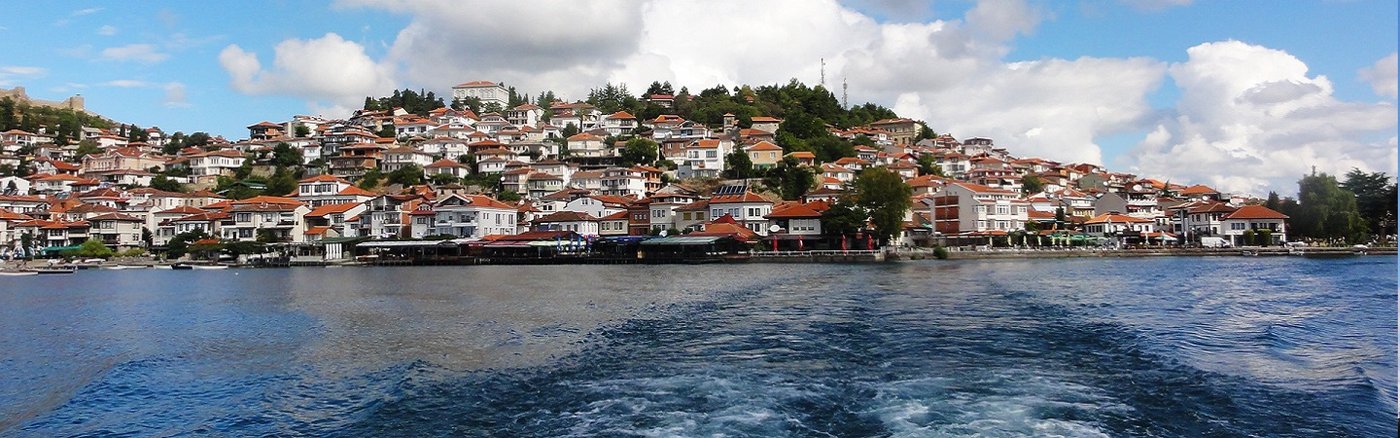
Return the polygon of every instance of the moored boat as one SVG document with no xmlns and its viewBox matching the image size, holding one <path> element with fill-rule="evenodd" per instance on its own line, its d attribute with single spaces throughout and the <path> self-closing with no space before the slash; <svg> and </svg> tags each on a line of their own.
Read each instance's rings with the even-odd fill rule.
<svg viewBox="0 0 1400 438">
<path fill-rule="evenodd" d="M 77 268 L 73 266 L 56 266 L 52 267 L 37 268 L 33 271 L 39 274 L 71 274 L 76 272 Z"/>
<path fill-rule="evenodd" d="M 224 265 L 191 265 L 192 268 L 199 270 L 217 270 L 226 269 L 230 266 Z"/>
<path fill-rule="evenodd" d="M 38 272 L 30 270 L 19 270 L 17 271 L 0 271 L 0 276 L 28 276 L 37 275 Z"/>
</svg>

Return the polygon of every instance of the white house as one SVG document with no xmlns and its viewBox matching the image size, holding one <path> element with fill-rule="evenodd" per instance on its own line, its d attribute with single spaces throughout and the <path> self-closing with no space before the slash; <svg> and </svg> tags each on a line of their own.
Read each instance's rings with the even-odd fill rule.
<svg viewBox="0 0 1400 438">
<path fill-rule="evenodd" d="M 770 221 L 767 217 L 772 211 L 773 203 L 745 189 L 741 192 L 732 194 L 724 194 L 713 196 L 708 203 L 711 219 L 717 219 L 728 214 L 739 224 L 763 236 L 768 236 Z"/>
<path fill-rule="evenodd" d="M 452 88 L 454 100 L 463 100 L 469 98 L 475 98 L 480 100 L 483 105 L 490 103 L 494 103 L 504 108 L 508 101 L 508 94 L 507 90 L 503 85 L 488 81 L 472 81 L 459 84 Z"/>
<path fill-rule="evenodd" d="M 479 238 L 489 235 L 499 234 L 510 235 L 517 234 L 516 208 L 492 198 L 478 195 L 450 194 L 431 203 L 432 222 L 425 232 L 439 235 L 446 234 L 466 238 Z M 419 238 L 417 225 L 418 215 L 414 215 L 414 237 Z"/>
<path fill-rule="evenodd" d="M 1023 229 L 1028 218 L 1029 203 L 1019 198 L 1019 193 L 965 182 L 950 182 L 934 195 L 924 198 L 924 202 L 931 207 L 930 214 L 937 232 L 950 235 L 971 233 L 998 232 L 1009 232 Z"/>
</svg>

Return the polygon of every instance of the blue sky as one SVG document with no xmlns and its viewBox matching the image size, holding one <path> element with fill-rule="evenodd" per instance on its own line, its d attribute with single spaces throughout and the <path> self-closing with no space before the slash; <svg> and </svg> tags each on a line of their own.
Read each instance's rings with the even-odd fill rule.
<svg viewBox="0 0 1400 438">
<path fill-rule="evenodd" d="M 950 98 L 994 99 L 1008 96 L 967 94 L 977 78 L 910 79 L 940 67 L 885 73 L 860 67 L 859 43 L 824 56 L 821 45 L 837 44 L 811 35 L 833 29 L 819 21 L 828 16 L 853 40 L 870 39 L 869 47 L 884 47 L 882 66 L 905 45 L 910 58 L 964 59 L 916 44 L 892 44 L 891 30 L 908 31 L 901 24 L 930 26 L 914 34 L 937 37 L 952 27 L 965 31 L 964 46 L 994 54 L 966 58 L 995 70 L 1021 62 L 1048 64 L 1090 57 L 1120 61 L 1140 57 L 1152 61 L 1133 67 L 1147 78 L 1131 92 L 1144 94 L 1147 110 L 1127 121 L 1095 122 L 1054 141 L 1093 143 L 1097 155 L 1067 155 L 1065 159 L 1093 156 L 1108 164 L 1137 165 L 1147 155 L 1145 137 L 1158 126 L 1166 126 L 1175 142 L 1187 132 L 1149 118 L 1170 118 L 1184 111 L 1172 66 L 1188 62 L 1189 47 L 1230 40 L 1286 53 L 1307 65 L 1304 82 L 1324 75 L 1332 86 L 1327 98 L 1341 103 L 1394 105 L 1395 97 L 1379 93 L 1358 72 L 1397 51 L 1397 1 L 1194 1 L 1185 0 L 963 1 L 851 0 L 839 6 L 819 2 L 687 5 L 679 2 L 573 5 L 567 2 L 517 10 L 496 3 L 456 7 L 433 2 L 403 4 L 390 0 L 296 1 L 292 2 L 9 2 L 6 24 L 0 25 L 0 86 L 25 86 L 32 97 L 56 99 L 80 92 L 92 111 L 126 122 L 188 132 L 202 130 L 235 139 L 247 135 L 243 127 L 261 120 L 282 121 L 295 114 L 343 111 L 366 89 L 318 87 L 316 78 L 295 78 L 296 68 L 276 65 L 273 57 L 279 42 L 319 40 L 334 32 L 370 62 L 384 66 L 383 83 L 448 92 L 452 83 L 481 78 L 525 85 L 533 93 L 546 86 L 573 98 L 607 80 L 630 82 L 638 89 L 651 79 L 671 79 L 696 90 L 713 84 L 711 77 L 726 82 L 771 83 L 793 76 L 814 83 L 818 55 L 828 57 L 828 74 L 852 75 L 852 98 L 910 110 L 939 129 L 941 119 L 960 135 L 1002 134 L 993 128 L 939 111 Z M 803 49 L 801 62 L 775 58 L 748 60 L 723 33 L 749 35 L 764 23 L 751 22 L 729 29 L 657 30 L 637 27 L 676 16 L 721 15 L 724 8 L 753 9 L 749 17 L 776 17 L 766 38 Z M 510 63 L 521 53 L 568 46 L 568 40 L 531 40 L 550 27 L 574 27 L 579 39 L 604 38 L 599 52 L 560 59 L 558 71 L 544 72 Z M 261 65 L 254 78 L 238 87 L 220 55 L 234 46 Z M 1043 139 L 1018 126 L 1004 136 L 1014 152 L 1057 154 Z M 548 24 L 553 15 L 580 15 L 563 8 L 637 9 L 599 19 Z M 508 27 L 483 36 L 457 29 L 504 21 L 538 29 L 528 36 L 512 37 Z M 492 44 L 447 43 L 439 48 L 406 36 L 406 28 L 439 33 L 447 40 L 486 39 Z M 986 118 L 1033 118 L 1068 112 L 1019 108 L 1020 113 L 987 110 Z M 1372 126 L 1355 133 L 1357 142 L 1384 142 L 1394 137 L 1394 125 L 1378 130 Z M 677 33 L 690 40 L 714 39 L 707 50 L 668 50 L 688 41 L 656 42 Z M 436 48 L 451 55 L 447 61 L 413 58 Z M 443 13 L 434 8 L 473 9 L 485 18 Z M 1097 79 L 1111 85 L 1116 80 L 1110 72 Z M 986 30 L 1005 25 L 1007 37 Z M 866 76 L 883 78 L 879 84 L 861 82 Z M 715 72 L 702 73 L 708 61 L 715 61 Z M 859 24 L 841 13 L 861 13 Z M 1276 184 L 1267 177 L 1249 184 Z M 707 58 L 686 60 L 698 51 Z"/>
</svg>

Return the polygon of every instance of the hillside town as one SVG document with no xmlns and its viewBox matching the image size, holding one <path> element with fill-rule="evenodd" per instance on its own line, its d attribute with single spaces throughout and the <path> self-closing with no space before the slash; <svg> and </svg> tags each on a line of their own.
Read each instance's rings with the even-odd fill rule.
<svg viewBox="0 0 1400 438">
<path fill-rule="evenodd" d="M 575 245 L 592 249 L 606 242 L 655 241 L 655 246 L 730 242 L 758 251 L 808 251 L 886 247 L 1139 247 L 1280 245 L 1289 241 L 1289 217 L 1252 199 L 1196 185 L 1114 171 L 1091 163 L 1067 163 L 1014 155 L 993 139 L 937 134 L 923 122 L 892 116 L 853 126 L 822 125 L 823 133 L 850 146 L 837 152 L 796 146 L 784 137 L 790 123 L 778 114 L 722 114 L 714 125 L 667 112 L 677 95 L 653 93 L 638 98 L 661 114 L 642 116 L 622 110 L 610 112 L 584 101 L 511 102 L 514 90 L 490 81 L 471 81 L 452 87 L 453 104 L 414 113 L 400 107 L 359 110 L 345 120 L 303 115 L 249 122 L 245 139 L 208 138 L 181 144 L 157 127 L 125 131 L 82 126 L 78 138 L 60 139 L 55 125 L 0 132 L 0 254 L 7 258 L 62 256 L 94 240 L 117 254 L 186 254 L 191 247 L 258 243 L 260 250 L 304 260 L 336 261 L 383 250 L 449 245 L 501 249 Z M 878 172 L 897 175 L 908 201 L 894 230 L 870 222 L 878 205 L 852 209 L 861 177 Z M 832 225 L 853 211 L 864 216 L 852 225 Z"/>
</svg>

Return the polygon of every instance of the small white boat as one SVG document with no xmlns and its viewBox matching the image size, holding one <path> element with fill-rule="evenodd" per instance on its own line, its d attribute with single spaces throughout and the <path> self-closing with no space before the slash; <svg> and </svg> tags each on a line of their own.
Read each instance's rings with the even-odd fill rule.
<svg viewBox="0 0 1400 438">
<path fill-rule="evenodd" d="M 226 269 L 230 266 L 224 265 L 191 265 L 191 267 L 197 270 L 219 270 Z"/>
<path fill-rule="evenodd" d="M 38 272 L 32 271 L 0 271 L 0 276 L 29 276 L 38 275 Z"/>
<path fill-rule="evenodd" d="M 73 266 L 57 266 L 55 267 L 38 268 L 33 271 L 40 274 L 72 274 L 76 272 L 77 268 Z"/>
<path fill-rule="evenodd" d="M 132 266 L 114 265 L 109 266 L 103 266 L 102 269 L 109 270 L 118 270 L 135 269 L 139 267 Z"/>
</svg>

